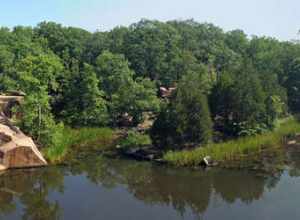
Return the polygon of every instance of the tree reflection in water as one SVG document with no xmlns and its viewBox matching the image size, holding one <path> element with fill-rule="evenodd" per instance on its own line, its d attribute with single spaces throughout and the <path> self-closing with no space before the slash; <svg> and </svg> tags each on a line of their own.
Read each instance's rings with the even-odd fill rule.
<svg viewBox="0 0 300 220">
<path fill-rule="evenodd" d="M 0 193 L 1 197 L 0 202 L 0 215 L 6 215 L 15 211 L 16 204 L 19 200 L 23 207 L 23 214 L 22 218 L 25 220 L 29 219 L 32 220 L 47 220 L 58 219 L 60 214 L 62 210 L 59 206 L 58 202 L 52 202 L 48 200 L 48 196 L 50 192 L 54 191 L 63 192 L 64 182 L 64 176 L 62 172 L 58 169 L 54 168 L 47 168 L 43 169 L 19 170 L 10 171 L 0 176 Z M 2 197 L 3 193 L 7 195 Z"/>
<path fill-rule="evenodd" d="M 238 199 L 245 203 L 250 203 L 261 198 L 266 188 L 270 189 L 276 186 L 277 182 L 279 181 L 280 173 L 275 176 L 263 177 L 259 177 L 248 171 L 242 171 L 218 169 L 213 169 L 207 172 L 201 171 L 193 171 L 186 169 L 156 166 L 148 163 L 128 161 L 126 160 L 107 160 L 100 157 L 95 160 L 86 161 L 73 167 L 73 174 L 78 174 L 85 172 L 88 178 L 96 184 L 111 188 L 117 185 L 123 185 L 127 187 L 128 191 L 138 199 L 146 204 L 157 205 L 170 205 L 182 215 L 185 213 L 187 208 L 193 210 L 194 213 L 199 215 L 205 212 L 209 205 L 213 196 L 219 197 L 228 203 L 233 203 Z"/>
<path fill-rule="evenodd" d="M 280 178 L 281 172 L 275 176 L 259 177 L 248 171 L 244 171 L 213 169 L 209 171 L 192 171 L 188 169 L 165 167 L 158 166 L 144 162 L 138 162 L 123 160 L 112 160 L 99 156 L 97 157 L 92 157 L 79 161 L 67 167 L 52 167 L 40 169 L 28 170 L 20 170 L 10 171 L 0 176 L 0 216 L 6 216 L 16 211 L 18 205 L 22 207 L 22 215 L 23 219 L 59 219 L 63 214 L 65 204 L 61 200 L 55 201 L 50 199 L 50 194 L 57 193 L 63 196 L 66 182 L 64 177 L 69 176 L 78 176 L 87 180 L 96 186 L 105 189 L 113 189 L 119 186 L 125 187 L 129 193 L 133 195 L 137 200 L 141 201 L 146 205 L 165 205 L 173 207 L 182 217 L 188 210 L 192 210 L 194 214 L 200 217 L 213 203 L 216 198 L 230 204 L 238 200 L 244 203 L 248 204 L 261 198 L 265 190 L 269 190 L 276 186 Z M 291 173 L 299 172 L 300 160 L 295 155 Z M 83 184 L 80 189 L 84 191 L 87 186 Z M 99 200 L 104 199 L 99 196 Z M 97 195 L 88 195 L 92 197 Z"/>
</svg>

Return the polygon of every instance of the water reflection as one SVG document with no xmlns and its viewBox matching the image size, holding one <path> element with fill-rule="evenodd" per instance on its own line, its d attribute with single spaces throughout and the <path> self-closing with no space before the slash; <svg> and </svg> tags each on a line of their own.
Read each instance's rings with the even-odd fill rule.
<svg viewBox="0 0 300 220">
<path fill-rule="evenodd" d="M 300 146 L 298 147 L 294 147 L 292 146 L 287 152 L 287 160 L 289 163 L 289 175 L 293 177 L 299 177 L 300 175 Z"/>
<path fill-rule="evenodd" d="M 137 201 L 150 208 L 154 206 L 163 207 L 170 207 L 176 211 L 178 217 L 183 216 L 191 212 L 200 219 L 209 207 L 217 201 L 221 201 L 227 204 L 232 204 L 239 201 L 245 204 L 250 204 L 261 198 L 265 192 L 274 189 L 280 180 L 281 173 L 266 177 L 258 176 L 251 172 L 215 169 L 208 171 L 193 171 L 186 169 L 177 169 L 166 167 L 161 167 L 147 163 L 136 162 L 123 160 L 110 160 L 100 157 L 91 157 L 75 163 L 68 167 L 51 167 L 43 169 L 9 171 L 0 176 L 0 218 L 15 219 L 19 219 L 20 215 L 24 219 L 42 220 L 53 219 L 60 219 L 67 216 L 64 215 L 65 209 L 74 197 L 64 192 L 67 189 L 80 200 L 80 193 L 88 194 L 87 197 L 97 201 L 106 199 L 87 190 L 91 186 L 105 191 L 109 195 L 110 191 L 121 187 L 127 189 L 120 192 L 120 197 L 130 195 Z M 291 175 L 298 176 L 300 164 L 299 153 L 298 157 L 289 155 L 290 159 L 293 160 L 290 172 Z M 65 179 L 69 177 L 76 177 L 75 181 L 78 181 L 76 191 L 70 186 L 70 182 Z M 101 210 L 87 210 L 94 213 Z M 131 212 L 137 210 L 126 210 L 124 211 Z"/>
<path fill-rule="evenodd" d="M 59 169 L 53 168 L 49 168 L 45 169 L 39 169 L 22 171 L 18 170 L 2 174 L 0 177 L 0 215 L 4 216 L 16 211 L 16 207 L 19 202 L 23 206 L 22 219 L 26 220 L 29 219 L 35 220 L 46 219 L 58 219 L 59 214 L 62 210 L 58 203 L 59 202 L 52 202 L 48 201 L 47 197 L 50 191 L 56 190 L 57 191 L 63 193 L 64 185 L 64 175 Z"/>
</svg>

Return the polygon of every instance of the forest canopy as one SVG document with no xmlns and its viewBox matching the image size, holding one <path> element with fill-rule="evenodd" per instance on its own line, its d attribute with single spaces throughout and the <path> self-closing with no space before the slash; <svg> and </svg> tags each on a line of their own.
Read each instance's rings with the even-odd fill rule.
<svg viewBox="0 0 300 220">
<path fill-rule="evenodd" d="M 20 110 L 23 116 L 20 126 L 42 144 L 49 146 L 54 142 L 63 124 L 71 127 L 96 126 L 124 126 L 124 117 L 129 123 L 125 126 L 136 126 L 144 120 L 143 114 L 148 111 L 155 115 L 155 121 L 150 133 L 154 142 L 159 146 L 187 143 L 203 144 L 215 140 L 233 137 L 257 134 L 274 128 L 278 119 L 290 113 L 297 114 L 300 110 L 300 44 L 296 42 L 283 42 L 270 37 L 249 37 L 241 30 L 225 31 L 213 24 L 201 23 L 192 20 L 161 22 L 154 20 L 142 20 L 127 27 L 117 27 L 109 31 L 99 31 L 92 33 L 76 27 L 66 27 L 53 22 L 43 22 L 34 27 L 17 26 L 11 29 L 0 27 L 0 91 L 18 90 L 26 93 L 25 102 Z M 169 98 L 163 98 L 160 93 L 160 89 L 176 88 Z"/>
</svg>

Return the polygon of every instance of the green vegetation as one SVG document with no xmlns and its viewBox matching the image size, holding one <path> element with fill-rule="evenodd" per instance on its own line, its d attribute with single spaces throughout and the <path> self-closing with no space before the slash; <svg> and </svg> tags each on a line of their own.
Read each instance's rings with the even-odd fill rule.
<svg viewBox="0 0 300 220">
<path fill-rule="evenodd" d="M 149 136 L 145 134 L 141 134 L 137 132 L 133 131 L 129 131 L 127 135 L 127 137 L 122 140 L 121 140 L 119 144 L 122 149 L 125 149 L 139 147 L 147 145 L 151 145 L 151 140 Z"/>
<path fill-rule="evenodd" d="M 92 67 L 87 64 L 85 64 L 82 71 L 78 72 L 78 75 L 74 75 L 70 82 L 69 90 L 66 91 L 68 100 L 65 100 L 65 107 L 61 113 L 66 123 L 67 123 L 73 126 L 101 126 L 105 125 L 108 117 L 106 102 L 103 98 L 103 92 L 99 90 L 98 86 L 99 82 L 95 73 Z"/>
<path fill-rule="evenodd" d="M 205 80 L 203 80 L 207 73 L 206 69 L 202 69 L 199 73 L 189 73 L 182 78 L 179 82 L 178 87 L 174 96 L 164 109 L 161 112 L 154 124 L 151 130 L 151 136 L 157 146 L 162 147 L 165 145 L 169 146 L 176 145 L 182 145 L 185 143 L 201 143 L 205 144 L 211 141 L 212 137 L 212 124 L 206 95 L 205 94 Z"/>
<path fill-rule="evenodd" d="M 152 141 L 158 151 L 177 150 L 200 146 L 211 145 L 209 149 L 184 152 L 195 157 L 203 151 L 214 151 L 218 158 L 222 158 L 223 146 L 235 145 L 235 141 L 216 144 L 224 141 L 237 139 L 239 147 L 232 147 L 238 151 L 243 151 L 241 142 L 259 142 L 250 146 L 263 145 L 271 139 L 277 120 L 300 112 L 300 44 L 296 42 L 284 42 L 268 37 L 248 37 L 241 29 L 226 32 L 212 24 L 201 24 L 192 20 L 163 22 L 147 20 L 143 20 L 128 27 L 117 27 L 110 31 L 98 31 L 94 33 L 75 27 L 65 27 L 53 22 L 43 22 L 32 28 L 19 26 L 9 29 L 4 27 L 0 28 L 0 92 L 19 90 L 27 93 L 24 102 L 19 109 L 18 125 L 40 145 L 50 160 L 61 160 L 74 142 L 73 131 L 68 133 L 68 127 L 80 131 L 76 136 L 82 136 L 82 140 L 76 140 L 79 144 L 89 139 L 93 140 L 107 137 L 97 128 L 106 127 L 113 129 L 124 127 L 128 130 L 143 123 L 145 114 L 153 115 L 154 123 L 149 133 Z M 126 145 L 142 142 L 139 136 L 129 133 Z"/>
<path fill-rule="evenodd" d="M 66 127 L 59 132 L 60 136 L 56 139 L 57 141 L 50 147 L 44 150 L 45 157 L 52 163 L 58 163 L 67 157 L 67 153 L 71 151 L 81 150 L 85 150 L 90 151 L 94 149 L 100 151 L 108 150 L 116 139 L 117 135 L 116 136 L 117 131 L 115 131 L 109 128 L 89 128 L 85 127 L 78 129 L 74 129 Z"/>
<path fill-rule="evenodd" d="M 299 111 L 300 107 L 300 103 L 299 99 L 300 93 L 299 87 L 300 81 L 299 82 L 300 66 L 300 59 L 299 57 L 295 59 L 294 59 L 292 63 L 288 66 L 290 74 L 290 76 L 287 80 L 286 78 L 285 84 L 287 89 L 288 97 L 289 97 L 288 102 L 290 109 L 295 112 Z"/>
<path fill-rule="evenodd" d="M 247 63 L 242 65 L 239 69 L 230 73 L 225 73 L 221 76 L 219 81 L 212 90 L 210 101 L 211 108 L 213 116 L 219 119 L 215 121 L 218 127 L 218 131 L 223 133 L 226 136 L 232 136 L 230 137 L 253 135 L 264 132 L 269 129 L 272 129 L 275 121 L 280 115 L 281 111 L 273 108 L 275 103 L 269 101 L 269 97 L 278 97 L 278 102 L 282 101 L 285 94 L 280 92 L 283 90 L 275 88 L 280 87 L 277 83 L 269 92 L 269 86 L 263 85 L 263 83 L 272 83 L 272 80 L 264 81 L 260 80 L 258 75 L 252 66 Z"/>
<path fill-rule="evenodd" d="M 222 163 L 230 161 L 241 158 L 244 155 L 251 153 L 259 152 L 267 148 L 272 148 L 281 147 L 284 141 L 287 136 L 292 136 L 300 132 L 300 124 L 297 120 L 293 119 L 289 119 L 281 125 L 275 131 L 253 136 L 246 137 L 242 137 L 237 139 L 228 141 L 221 143 L 211 144 L 204 147 L 200 147 L 192 150 L 188 150 L 176 152 L 168 152 L 164 155 L 164 159 L 169 163 L 178 166 L 198 166 L 205 156 L 211 156 L 213 160 Z"/>
</svg>

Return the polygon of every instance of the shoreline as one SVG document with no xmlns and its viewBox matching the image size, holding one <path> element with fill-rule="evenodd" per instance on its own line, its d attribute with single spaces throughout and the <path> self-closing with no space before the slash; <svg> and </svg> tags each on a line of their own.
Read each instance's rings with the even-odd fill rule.
<svg viewBox="0 0 300 220">
<path fill-rule="evenodd" d="M 69 130 L 70 134 L 73 134 L 73 139 L 70 143 L 69 147 L 65 150 L 63 155 L 58 155 L 59 160 L 54 159 L 49 164 L 56 165 L 69 163 L 75 158 L 83 158 L 88 154 L 99 154 L 113 158 L 122 157 L 130 160 L 145 161 L 149 161 L 157 164 L 178 167 L 187 167 L 195 169 L 208 166 L 223 168 L 240 169 L 264 169 L 264 165 L 260 162 L 273 160 L 275 157 L 280 158 L 281 151 L 288 142 L 296 144 L 296 139 L 300 137 L 300 124 L 295 118 L 290 118 L 284 122 L 274 131 L 255 136 L 244 137 L 220 143 L 212 144 L 205 147 L 200 147 L 189 150 L 174 151 L 164 152 L 156 148 L 152 145 L 134 146 L 130 148 L 122 149 L 119 144 L 126 138 L 120 130 L 116 130 L 105 128 L 89 128 Z M 211 159 L 211 164 L 203 164 L 203 159 L 209 156 Z M 77 136 L 81 133 L 81 137 Z M 103 137 L 103 132 L 106 133 Z M 275 166 L 281 166 L 281 164 Z"/>
<path fill-rule="evenodd" d="M 241 165 L 245 161 L 251 161 L 251 154 L 254 154 L 256 158 L 256 156 L 269 156 L 267 155 L 263 155 L 267 152 L 275 152 L 279 150 L 286 144 L 292 140 L 294 141 L 299 136 L 300 128 L 300 124 L 296 119 L 292 118 L 281 124 L 276 130 L 255 136 L 244 137 L 220 143 L 208 145 L 209 146 L 196 148 L 192 150 L 188 150 L 168 152 L 164 155 L 164 159 L 169 163 L 175 166 L 182 166 L 193 167 L 199 165 L 203 159 L 208 156 L 214 161 L 218 163 L 220 167 L 225 167 L 232 162 L 239 161 Z"/>
</svg>

